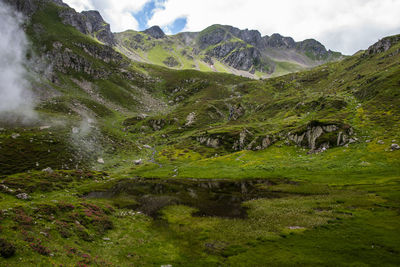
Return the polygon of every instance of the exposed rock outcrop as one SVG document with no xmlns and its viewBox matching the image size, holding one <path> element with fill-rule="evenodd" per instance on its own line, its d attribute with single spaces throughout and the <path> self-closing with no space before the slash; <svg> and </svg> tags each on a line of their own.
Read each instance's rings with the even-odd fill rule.
<svg viewBox="0 0 400 267">
<path fill-rule="evenodd" d="M 200 136 L 199 138 L 198 136 L 196 140 L 202 144 L 206 145 L 208 147 L 217 148 L 221 145 L 221 141 L 222 137 L 216 136 L 217 137 L 209 136 Z"/>
<path fill-rule="evenodd" d="M 165 37 L 165 34 L 159 26 L 152 26 L 152 27 L 144 31 L 144 33 L 145 33 L 156 39 L 160 39 Z"/>
<path fill-rule="evenodd" d="M 83 14 L 87 19 L 91 28 L 92 29 L 88 28 L 89 32 L 89 34 L 94 35 L 96 38 L 104 43 L 112 46 L 116 44 L 113 33 L 111 32 L 110 25 L 104 21 L 102 17 L 98 11 L 84 11 L 80 14 Z"/>
<path fill-rule="evenodd" d="M 4 2 L 8 4 L 12 7 L 17 11 L 28 17 L 30 17 L 38 10 L 48 3 L 53 3 L 59 5 L 59 6 L 68 7 L 68 5 L 67 5 L 60 0 L 4 0 Z"/>
<path fill-rule="evenodd" d="M 369 47 L 367 51 L 365 52 L 364 56 L 373 55 L 384 52 L 388 51 L 392 46 L 400 42 L 400 35 L 394 35 L 396 36 L 391 36 L 384 38 L 380 40 L 376 43 Z"/>
<path fill-rule="evenodd" d="M 277 48 L 281 48 L 292 49 L 296 47 L 296 44 L 292 37 L 285 37 L 277 33 L 273 34 L 270 37 L 266 36 L 263 39 L 266 46 L 267 47 Z"/>
<path fill-rule="evenodd" d="M 85 57 L 77 54 L 69 48 L 65 47 L 59 42 L 55 42 L 53 45 L 53 49 L 46 54 L 48 61 L 52 62 L 53 70 L 59 71 L 63 73 L 70 71 L 82 72 L 92 76 L 92 77 L 96 79 L 105 78 L 112 74 L 110 71 L 100 67 L 94 66 L 93 62 Z M 107 63 L 113 62 L 116 63 L 122 61 L 122 56 L 118 53 L 114 51 L 111 47 L 106 46 L 102 47 L 98 47 L 94 45 L 80 44 L 77 43 L 76 46 L 81 48 L 87 54 L 98 59 L 102 60 Z"/>
<path fill-rule="evenodd" d="M 74 9 L 70 8 L 65 8 L 58 13 L 64 24 L 71 25 L 84 34 L 90 35 L 96 38 L 100 41 L 108 45 L 113 46 L 116 44 L 113 34 L 110 29 L 110 25 L 104 21 L 102 17 L 98 11 L 84 11 L 81 13 L 77 13 Z"/>
<path fill-rule="evenodd" d="M 309 57 L 316 60 L 322 60 L 327 58 L 333 55 L 333 52 L 329 50 L 326 50 L 325 46 L 323 45 L 319 42 L 313 39 L 309 39 L 296 43 L 296 49 L 302 52 L 303 52 Z"/>
<path fill-rule="evenodd" d="M 196 138 L 197 141 L 207 146 L 215 148 L 222 147 L 229 151 L 252 150 L 263 150 L 280 140 L 285 141 L 287 145 L 294 144 L 309 149 L 309 153 L 317 153 L 322 152 L 332 147 L 348 145 L 357 141 L 356 137 L 351 137 L 354 133 L 352 128 L 348 125 L 324 124 L 317 122 L 312 122 L 303 130 L 301 130 L 296 133 L 286 133 L 282 132 L 278 134 L 270 135 L 272 134 L 263 135 L 244 128 L 241 132 L 232 132 L 213 134 L 205 134 Z"/>
<path fill-rule="evenodd" d="M 187 115 L 185 126 L 190 126 L 194 124 L 196 120 L 196 113 L 194 112 L 190 112 L 192 113 L 188 114 L 188 117 Z"/>
<path fill-rule="evenodd" d="M 5 2 L 13 7 L 14 9 L 28 17 L 30 17 L 37 11 L 42 8 L 47 4 L 52 3 L 57 5 L 63 7 L 58 14 L 64 24 L 71 25 L 84 34 L 90 35 L 96 38 L 105 44 L 112 46 L 116 44 L 113 34 L 110 29 L 110 25 L 104 21 L 102 17 L 98 11 L 84 11 L 81 13 L 76 12 L 75 10 L 71 8 L 61 0 L 5 0 Z"/>
<path fill-rule="evenodd" d="M 243 106 L 239 103 L 240 104 L 230 107 L 228 120 L 236 120 L 243 116 L 245 114 L 245 110 Z"/>
<path fill-rule="evenodd" d="M 253 138 L 253 134 L 249 131 L 247 129 L 243 129 L 240 133 L 239 135 L 239 139 L 235 141 L 232 147 L 232 149 L 236 151 L 243 150 L 246 148 L 247 144 L 249 144 Z"/>
<path fill-rule="evenodd" d="M 160 130 L 166 125 L 166 121 L 163 119 L 150 119 L 148 122 L 149 126 L 155 131 L 159 131 Z"/>
<path fill-rule="evenodd" d="M 180 64 L 174 57 L 170 56 L 171 57 L 167 57 L 163 62 L 166 66 L 171 67 L 175 67 L 179 65 Z"/>
<path fill-rule="evenodd" d="M 261 36 L 260 32 L 253 30 L 241 30 L 232 26 L 220 25 L 213 25 L 198 34 L 197 43 L 201 50 L 211 49 L 207 51 L 207 55 L 217 58 L 235 69 L 247 71 L 254 73 L 256 69 L 265 72 L 270 72 L 274 70 L 275 65 L 268 56 L 268 51 L 272 49 L 279 50 L 285 50 L 301 55 L 308 57 L 310 60 L 319 62 L 329 60 L 336 58 L 340 58 L 340 53 L 336 53 L 326 49 L 323 45 L 314 39 L 310 39 L 299 42 L 295 42 L 293 38 L 282 36 L 276 33 L 271 36 Z"/>
<path fill-rule="evenodd" d="M 324 125 L 317 122 L 311 122 L 307 127 L 307 129 L 296 133 L 288 133 L 287 137 L 291 141 L 295 143 L 296 145 L 309 148 L 311 153 L 324 151 L 330 147 L 338 146 L 342 146 L 348 143 L 350 140 L 349 136 L 353 135 L 353 129 L 349 126 L 345 125 L 341 126 L 333 124 Z"/>
<path fill-rule="evenodd" d="M 222 147 L 229 151 L 254 150 L 254 151 L 259 150 L 265 149 L 267 148 L 277 141 L 277 138 L 270 135 L 258 135 L 245 128 L 238 133 L 230 133 L 206 134 L 196 138 L 197 141 L 206 146 L 215 148 Z"/>
<path fill-rule="evenodd" d="M 237 49 L 228 55 L 224 60 L 226 63 L 236 69 L 241 70 L 249 71 L 252 69 L 258 68 L 255 63 L 261 61 L 261 56 L 262 58 L 260 51 L 258 50 L 254 47 L 247 47 L 243 48 Z"/>
</svg>

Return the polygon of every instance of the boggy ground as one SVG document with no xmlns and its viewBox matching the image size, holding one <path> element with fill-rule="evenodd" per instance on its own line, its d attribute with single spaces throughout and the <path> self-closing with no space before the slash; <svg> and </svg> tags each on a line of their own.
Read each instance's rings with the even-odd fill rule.
<svg viewBox="0 0 400 267">
<path fill-rule="evenodd" d="M 235 185 L 228 189 L 230 184 L 251 184 L 249 192 L 263 192 L 268 194 L 241 200 L 247 216 L 215 216 L 216 214 L 197 214 L 203 208 L 189 201 L 173 201 L 159 207 L 153 217 L 141 212 L 141 207 L 131 193 L 149 198 L 152 194 L 158 196 L 189 196 L 190 189 L 200 188 L 206 184 L 218 184 L 219 180 L 189 180 L 177 177 L 172 180 L 143 178 L 130 180 L 122 178 L 128 174 L 89 171 L 41 171 L 5 176 L 1 178 L 0 226 L 1 250 L 0 265 L 5 266 L 157 266 L 170 264 L 174 266 L 242 266 L 293 265 L 374 265 L 397 266 L 400 261 L 399 219 L 400 181 L 396 164 L 385 166 L 386 173 L 369 167 L 361 167 L 340 172 L 337 168 L 326 172 L 305 170 L 301 171 L 295 167 L 278 168 L 275 163 L 275 174 L 264 171 L 264 178 L 245 180 L 238 178 L 255 176 L 251 168 L 242 169 L 240 164 L 263 152 L 239 152 L 242 161 L 233 161 L 230 166 L 232 173 L 227 173 L 224 190 L 210 190 L 217 195 L 243 192 Z M 324 158 L 338 152 L 334 149 L 325 155 L 309 155 L 307 159 L 322 165 Z M 153 162 L 129 170 L 146 176 L 146 167 L 151 177 Z M 203 168 L 209 167 L 211 173 L 216 166 L 199 161 Z M 106 192 L 94 198 L 87 197 L 90 192 Z M 21 199 L 21 193 L 27 193 L 28 199 Z M 215 158 L 207 161 L 217 162 L 222 159 Z M 124 189 L 118 192 L 118 185 Z"/>
</svg>

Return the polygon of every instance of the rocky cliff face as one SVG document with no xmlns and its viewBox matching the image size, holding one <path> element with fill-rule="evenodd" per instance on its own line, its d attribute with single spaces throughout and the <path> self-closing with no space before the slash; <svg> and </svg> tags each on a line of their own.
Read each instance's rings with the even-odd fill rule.
<svg viewBox="0 0 400 267">
<path fill-rule="evenodd" d="M 222 147 L 229 151 L 254 150 L 264 150 L 278 141 L 283 141 L 287 145 L 294 145 L 309 149 L 308 153 L 320 153 L 332 147 L 345 146 L 349 144 L 357 142 L 357 138 L 353 136 L 354 134 L 353 128 L 348 125 L 328 124 L 322 124 L 318 122 L 310 122 L 304 129 L 294 133 L 288 132 L 289 133 L 281 132 L 275 135 L 258 133 L 252 130 L 244 128 L 242 131 L 236 133 L 232 132 L 227 133 L 205 134 L 197 137 L 196 140 L 200 143 L 206 146 L 215 148 Z"/>
<path fill-rule="evenodd" d="M 329 50 L 329 51 L 319 42 L 313 39 L 308 39 L 301 42 L 297 42 L 295 46 L 297 50 L 306 53 L 306 55 L 314 59 L 318 60 L 322 60 L 328 58 L 328 57 L 333 55 L 333 52 Z"/>
<path fill-rule="evenodd" d="M 54 70 L 64 73 L 67 73 L 73 71 L 80 73 L 85 73 L 96 79 L 101 79 L 108 78 L 111 74 L 111 70 L 95 66 L 91 60 L 77 54 L 69 48 L 64 46 L 61 42 L 55 42 L 52 49 L 46 53 L 46 57 L 52 64 Z M 106 63 L 111 63 L 118 64 L 123 67 L 121 55 L 108 46 L 98 47 L 97 46 L 80 43 L 75 43 L 74 46 L 83 50 L 85 54 L 100 60 Z"/>
<path fill-rule="evenodd" d="M 110 29 L 110 25 L 105 22 L 102 17 L 98 11 L 85 11 L 81 13 L 76 12 L 75 10 L 71 8 L 61 0 L 5 0 L 5 2 L 11 6 L 17 11 L 21 13 L 29 18 L 37 11 L 42 8 L 46 5 L 50 3 L 55 4 L 63 8 L 59 11 L 59 15 L 62 20 L 64 24 L 71 25 L 84 34 L 90 35 L 96 38 L 100 41 L 108 45 L 112 46 L 116 44 L 113 34 Z"/>
<path fill-rule="evenodd" d="M 52 3 L 59 5 L 59 6 L 68 7 L 65 3 L 62 2 L 62 0 L 40 0 L 42 1 L 34 0 L 4 0 L 4 2 L 8 4 L 12 7 L 17 11 L 23 14 L 28 17 L 29 17 L 35 13 L 38 9 L 42 8 L 45 4 Z"/>
<path fill-rule="evenodd" d="M 105 22 L 102 17 L 98 11 L 85 11 L 81 13 L 77 13 L 74 9 L 69 8 L 65 8 L 59 12 L 59 15 L 62 20 L 64 24 L 71 25 L 84 34 L 90 35 L 96 38 L 100 41 L 108 45 L 112 46 L 116 44 L 113 34 L 110 29 L 110 25 Z"/>
<path fill-rule="evenodd" d="M 366 56 L 370 55 L 374 55 L 380 53 L 388 51 L 392 46 L 400 42 L 400 36 L 398 35 L 394 36 L 392 36 L 384 38 L 376 43 L 370 46 L 366 52 L 365 53 Z M 398 54 L 400 51 L 397 51 Z"/>
<path fill-rule="evenodd" d="M 322 61 L 331 59 L 335 57 L 340 57 L 340 54 L 329 51 L 319 42 L 313 39 L 305 40 L 301 42 L 295 42 L 293 38 L 281 36 L 280 34 L 274 34 L 270 36 L 261 36 L 260 32 L 253 30 L 241 30 L 231 26 L 217 25 L 213 25 L 198 34 L 196 41 L 200 50 L 207 50 L 207 55 L 214 57 L 226 63 L 230 66 L 238 70 L 253 71 L 257 70 L 269 72 L 275 68 L 275 64 L 270 59 L 269 50 L 274 49 L 277 54 L 287 51 L 301 55 L 310 61 Z"/>
<path fill-rule="evenodd" d="M 282 36 L 279 34 L 275 33 L 269 37 L 267 36 L 263 37 L 263 39 L 265 47 L 279 48 L 284 49 L 292 49 L 296 47 L 296 44 L 292 37 L 286 37 Z"/>
<path fill-rule="evenodd" d="M 165 36 L 165 34 L 159 26 L 154 26 L 144 31 L 144 33 L 145 33 L 152 37 L 152 38 L 159 39 L 164 38 Z"/>
</svg>

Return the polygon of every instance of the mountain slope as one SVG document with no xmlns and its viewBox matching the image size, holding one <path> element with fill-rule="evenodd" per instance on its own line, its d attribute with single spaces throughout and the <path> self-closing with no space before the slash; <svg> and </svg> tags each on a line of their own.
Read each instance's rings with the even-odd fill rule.
<svg viewBox="0 0 400 267">
<path fill-rule="evenodd" d="M 164 35 L 158 26 L 151 28 L 160 34 L 154 37 L 148 31 L 141 32 L 129 31 L 115 34 L 121 51 L 133 59 L 179 69 L 192 69 L 232 73 L 252 77 L 267 77 L 280 75 L 319 65 L 326 62 L 342 59 L 342 54 L 326 50 L 324 46 L 315 40 L 307 40 L 296 43 L 291 37 L 284 37 L 278 34 L 262 37 L 258 31 L 240 30 L 231 26 L 213 25 L 198 33 L 181 33 L 171 36 Z"/>
<path fill-rule="evenodd" d="M 397 266 L 400 262 L 399 213 L 400 127 L 400 35 L 388 37 L 353 56 L 308 70 L 260 81 L 223 73 L 173 69 L 135 61 L 99 39 L 97 23 L 96 14 L 79 15 L 57 0 L 9 0 L 10 4 L 28 16 L 23 26 L 31 45 L 24 63 L 29 75 L 20 78 L 28 81 L 36 95 L 35 117 L 30 119 L 0 115 L 0 266 L 70 265 L 75 266 L 209 266 L 374 265 Z M 142 34 L 147 45 L 155 40 L 168 40 L 156 27 Z M 161 50 L 151 56 L 164 62 Z M 251 38 L 241 36 L 237 41 L 244 39 L 257 45 Z M 196 39 L 196 34 L 189 34 L 188 42 Z M 79 28 L 79 21 L 85 21 L 85 27 Z M 283 39 L 286 44 L 293 46 L 289 39 Z M 309 45 L 303 44 L 292 53 Z"/>
</svg>

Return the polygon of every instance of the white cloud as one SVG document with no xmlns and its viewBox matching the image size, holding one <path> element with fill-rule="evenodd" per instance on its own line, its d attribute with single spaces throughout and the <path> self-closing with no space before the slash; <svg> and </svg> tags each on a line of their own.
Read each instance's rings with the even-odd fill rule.
<svg viewBox="0 0 400 267">
<path fill-rule="evenodd" d="M 3 123 L 5 118 L 8 121 L 20 118 L 27 120 L 34 118 L 33 103 L 33 96 L 31 93 L 28 81 L 26 79 L 28 74 L 24 66 L 26 63 L 26 56 L 28 44 L 25 34 L 22 28 L 22 17 L 0 1 L 0 18 L 2 26 L 0 29 L 0 53 L 0 119 Z"/>
<path fill-rule="evenodd" d="M 128 29 L 132 29 L 137 30 L 139 26 L 137 21 L 131 14 L 141 10 L 146 3 L 151 0 L 120 0 L 116 1 L 110 0 L 64 0 L 64 2 L 80 12 L 84 10 L 98 10 L 106 21 L 111 24 L 111 30 L 115 32 L 123 31 Z"/>
<path fill-rule="evenodd" d="M 270 35 L 276 32 L 286 36 L 290 36 L 299 41 L 309 38 L 314 38 L 322 42 L 328 48 L 350 54 L 367 47 L 374 42 L 387 35 L 400 33 L 400 0 L 395 0 L 289 0 L 167 0 L 160 9 L 160 3 L 148 23 L 149 27 L 155 24 L 165 28 L 178 18 L 187 17 L 186 31 L 199 31 L 213 24 L 226 24 L 241 28 L 257 29 L 264 35 Z M 98 9 L 102 14 L 106 21 L 110 23 L 113 31 L 122 31 L 128 29 L 138 29 L 138 22 L 130 15 L 140 10 L 148 0 L 64 0 L 70 5 L 80 11 L 84 9 Z"/>
</svg>

